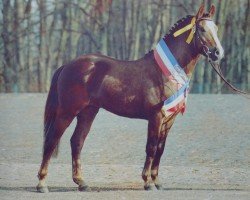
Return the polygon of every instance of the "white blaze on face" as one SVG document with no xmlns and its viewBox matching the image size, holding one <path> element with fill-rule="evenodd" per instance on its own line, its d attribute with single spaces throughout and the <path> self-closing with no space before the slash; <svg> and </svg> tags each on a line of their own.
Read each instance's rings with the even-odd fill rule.
<svg viewBox="0 0 250 200">
<path fill-rule="evenodd" d="M 208 20 L 204 21 L 205 22 L 204 25 L 205 30 L 211 34 L 211 36 L 215 43 L 216 47 L 217 48 L 219 52 L 218 59 L 221 60 L 224 56 L 224 51 L 223 47 L 222 47 L 217 35 L 217 31 L 218 29 L 214 22 L 212 21 L 206 21 Z"/>
</svg>

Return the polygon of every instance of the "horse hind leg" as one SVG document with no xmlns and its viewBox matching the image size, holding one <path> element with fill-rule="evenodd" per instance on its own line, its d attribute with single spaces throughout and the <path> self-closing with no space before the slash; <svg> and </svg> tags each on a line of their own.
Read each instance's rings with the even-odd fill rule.
<svg viewBox="0 0 250 200">
<path fill-rule="evenodd" d="M 73 181 L 77 184 L 80 191 L 89 191 L 90 189 L 84 181 L 83 178 L 82 174 L 81 163 L 80 154 L 85 140 L 88 134 L 93 121 L 99 109 L 99 108 L 89 106 L 85 108 L 77 115 L 77 124 L 73 134 L 71 138 L 72 161 L 72 175 Z"/>
<path fill-rule="evenodd" d="M 59 141 L 65 130 L 70 124 L 75 116 L 71 115 L 67 112 L 62 110 L 63 109 L 59 109 L 54 122 L 50 127 L 44 142 L 44 146 L 43 157 L 39 172 L 38 173 L 39 182 L 37 186 L 37 191 L 40 192 L 45 193 L 49 191 L 45 182 L 45 179 L 48 173 L 48 165 L 55 148 L 59 142 Z"/>
</svg>

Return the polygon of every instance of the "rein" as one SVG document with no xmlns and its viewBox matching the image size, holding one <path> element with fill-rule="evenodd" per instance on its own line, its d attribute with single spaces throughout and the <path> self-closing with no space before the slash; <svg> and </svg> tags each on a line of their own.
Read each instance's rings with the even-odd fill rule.
<svg viewBox="0 0 250 200">
<path fill-rule="evenodd" d="M 197 48 L 196 39 L 198 39 L 202 46 L 202 50 L 205 55 L 208 59 L 209 62 L 215 71 L 220 77 L 229 87 L 231 89 L 241 95 L 249 99 L 250 99 L 249 94 L 246 92 L 238 89 L 226 80 L 226 79 L 222 73 L 221 69 L 219 64 L 215 64 L 212 60 L 210 56 L 212 52 L 210 50 L 201 36 L 198 30 L 198 23 L 203 20 L 213 21 L 211 20 L 213 19 L 203 17 L 197 20 L 195 19 L 197 18 L 193 17 L 190 23 L 186 26 L 180 29 L 173 34 L 175 38 L 176 37 L 180 35 L 189 30 L 191 30 L 186 41 L 186 43 L 190 44 L 194 36 L 197 38 L 195 39 L 194 40 L 194 45 L 196 50 Z"/>
<path fill-rule="evenodd" d="M 226 79 L 222 73 L 222 71 L 219 64 L 215 64 L 210 57 L 211 53 L 210 49 L 209 48 L 205 43 L 205 42 L 200 35 L 199 31 L 196 31 L 197 34 L 196 35 L 201 43 L 202 47 L 202 49 L 204 53 L 208 59 L 208 61 L 215 71 L 220 77 L 229 87 L 231 89 L 241 95 L 249 99 L 250 99 L 250 97 L 246 95 L 248 95 L 249 94 L 244 91 L 240 90 L 234 86 L 229 82 Z M 211 19 L 207 18 L 202 18 L 197 21 L 198 22 L 203 20 L 207 20 L 212 21 Z M 196 47 L 196 44 L 195 45 Z"/>
<path fill-rule="evenodd" d="M 240 90 L 234 86 L 229 82 L 226 79 L 222 73 L 221 69 L 219 64 L 216 65 L 214 62 L 213 63 L 209 57 L 208 56 L 208 60 L 211 65 L 215 71 L 220 77 L 229 87 L 231 89 L 241 95 L 245 97 L 246 98 L 250 99 L 249 95 L 248 97 L 249 94 L 247 92 Z"/>
</svg>

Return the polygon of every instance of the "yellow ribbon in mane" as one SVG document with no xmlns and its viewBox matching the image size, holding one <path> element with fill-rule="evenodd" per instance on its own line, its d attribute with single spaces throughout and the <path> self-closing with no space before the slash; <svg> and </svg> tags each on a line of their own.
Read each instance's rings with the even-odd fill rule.
<svg viewBox="0 0 250 200">
<path fill-rule="evenodd" d="M 173 34 L 175 38 L 176 37 L 180 35 L 189 30 L 194 28 L 196 22 L 196 18 L 194 16 L 191 21 L 191 23 L 180 29 Z M 195 30 L 191 30 L 191 31 L 186 41 L 188 44 L 191 42 L 194 36 Z"/>
</svg>

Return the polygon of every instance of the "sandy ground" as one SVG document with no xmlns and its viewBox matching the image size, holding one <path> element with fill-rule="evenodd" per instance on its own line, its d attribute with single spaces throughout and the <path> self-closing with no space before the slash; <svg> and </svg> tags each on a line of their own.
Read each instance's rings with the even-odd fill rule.
<svg viewBox="0 0 250 200">
<path fill-rule="evenodd" d="M 42 129 L 43 110 L 47 94 L 0 94 L 0 199 L 167 199 L 250 199 L 250 101 L 240 96 L 232 95 L 189 95 L 187 111 L 184 116 L 179 116 L 170 133 L 160 167 L 160 178 L 164 186 L 164 191 L 144 191 L 141 173 L 145 157 L 145 150 L 147 121 L 123 118 L 101 110 L 95 120 L 90 133 L 85 143 L 82 154 L 83 167 L 85 180 L 91 186 L 92 192 L 78 192 L 76 187 L 71 178 L 71 166 L 70 145 L 69 141 L 75 125 L 75 120 L 64 134 L 61 142 L 59 158 L 52 160 L 49 170 L 48 183 L 51 192 L 47 194 L 36 193 L 35 187 L 37 183 L 36 175 L 41 161 L 42 143 L 43 136 Z"/>
</svg>

